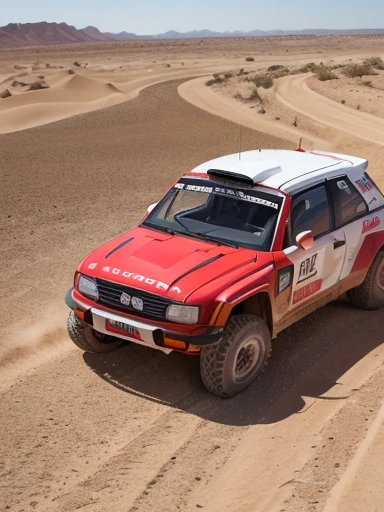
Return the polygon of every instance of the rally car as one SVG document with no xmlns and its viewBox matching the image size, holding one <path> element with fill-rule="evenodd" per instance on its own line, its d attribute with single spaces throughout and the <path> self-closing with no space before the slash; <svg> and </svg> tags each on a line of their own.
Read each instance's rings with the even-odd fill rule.
<svg viewBox="0 0 384 512">
<path fill-rule="evenodd" d="M 271 351 L 271 342 L 283 329 L 346 292 L 353 306 L 373 310 L 384 306 L 384 197 L 366 171 L 367 160 L 351 156 L 315 151 L 257 150 L 221 157 L 200 165 L 181 177 L 156 204 L 150 206 L 139 226 L 100 247 L 85 258 L 76 271 L 73 286 L 67 293 L 66 302 L 71 310 L 68 320 L 68 331 L 73 342 L 87 352 L 108 352 L 127 342 L 133 342 L 168 353 L 175 351 L 199 355 L 202 380 L 208 390 L 222 397 L 230 397 L 248 387 L 264 367 Z"/>
</svg>

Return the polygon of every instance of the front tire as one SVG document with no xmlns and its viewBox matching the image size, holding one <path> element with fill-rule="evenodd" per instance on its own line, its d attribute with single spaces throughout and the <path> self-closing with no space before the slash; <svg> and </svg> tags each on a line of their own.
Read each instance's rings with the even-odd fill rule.
<svg viewBox="0 0 384 512">
<path fill-rule="evenodd" d="M 228 323 L 221 340 L 217 343 L 202 348 L 200 359 L 200 369 L 203 382 L 207 389 L 218 396 L 227 398 L 234 396 L 249 386 L 265 366 L 271 351 L 271 336 L 268 328 L 264 320 L 257 316 L 246 314 L 240 314 L 232 316 Z"/>
<path fill-rule="evenodd" d="M 359 286 L 348 291 L 348 295 L 351 303 L 358 308 L 368 310 L 375 310 L 384 307 L 384 250 L 381 250 L 377 255 L 372 264 L 363 283 Z"/>
<path fill-rule="evenodd" d="M 113 351 L 120 347 L 125 342 L 122 340 L 105 334 L 99 333 L 79 320 L 72 310 L 68 317 L 67 324 L 67 328 L 69 336 L 73 342 L 81 349 L 86 352 L 97 353 L 104 353 Z"/>
</svg>

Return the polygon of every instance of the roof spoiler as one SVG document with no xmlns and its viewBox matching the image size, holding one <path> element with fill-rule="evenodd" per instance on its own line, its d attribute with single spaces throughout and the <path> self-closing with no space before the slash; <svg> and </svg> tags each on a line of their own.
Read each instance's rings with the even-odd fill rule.
<svg viewBox="0 0 384 512">
<path fill-rule="evenodd" d="M 216 169 L 210 169 L 206 172 L 211 180 L 220 183 L 228 185 L 230 184 L 244 187 L 245 188 L 250 188 L 254 186 L 253 180 L 248 176 L 243 175 L 228 171 Z"/>
</svg>

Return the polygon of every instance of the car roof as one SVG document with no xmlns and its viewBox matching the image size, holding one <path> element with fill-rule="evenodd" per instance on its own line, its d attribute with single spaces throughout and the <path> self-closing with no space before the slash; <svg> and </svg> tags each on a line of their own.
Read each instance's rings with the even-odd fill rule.
<svg viewBox="0 0 384 512">
<path fill-rule="evenodd" d="M 191 171 L 190 175 L 197 174 L 201 175 L 207 174 L 209 170 L 221 171 L 249 179 L 255 183 L 275 189 L 279 189 L 288 193 L 293 193 L 329 177 L 358 172 L 363 173 L 368 164 L 366 159 L 335 153 L 327 153 L 320 151 L 299 151 L 262 149 L 232 154 L 211 160 L 198 166 Z"/>
</svg>

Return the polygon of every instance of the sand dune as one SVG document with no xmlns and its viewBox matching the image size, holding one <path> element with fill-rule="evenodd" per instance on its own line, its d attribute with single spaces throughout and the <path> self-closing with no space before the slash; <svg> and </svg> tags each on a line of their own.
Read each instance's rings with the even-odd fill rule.
<svg viewBox="0 0 384 512">
<path fill-rule="evenodd" d="M 118 88 L 110 83 L 105 83 L 80 75 L 67 75 L 50 88 L 21 93 L 12 96 L 0 102 L 0 133 L 8 133 L 52 122 L 78 114 L 109 106 L 117 103 L 122 100 L 123 95 Z"/>
</svg>

